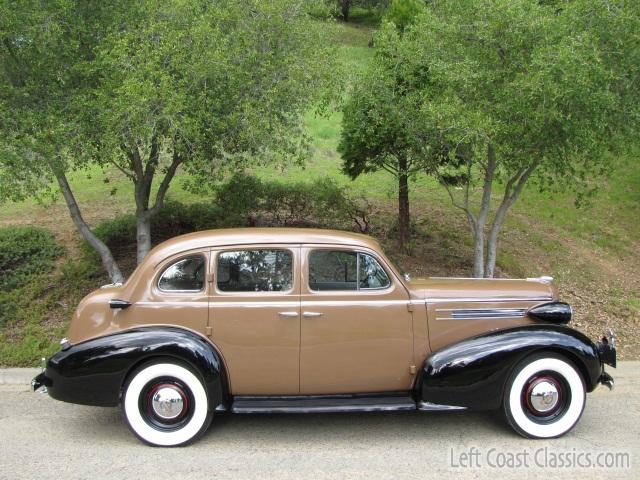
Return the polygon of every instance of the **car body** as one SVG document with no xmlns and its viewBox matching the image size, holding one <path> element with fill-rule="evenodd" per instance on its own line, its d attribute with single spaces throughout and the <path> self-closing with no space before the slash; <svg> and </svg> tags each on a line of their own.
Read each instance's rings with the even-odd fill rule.
<svg viewBox="0 0 640 480">
<path fill-rule="evenodd" d="M 34 389 L 45 385 L 53 398 L 74 403 L 107 406 L 122 405 L 127 423 L 138 437 L 149 444 L 172 446 L 191 442 L 206 430 L 214 413 L 307 412 L 417 410 L 503 409 L 513 429 L 528 437 L 557 437 L 573 427 L 583 411 L 585 394 L 601 383 L 612 386 L 614 382 L 604 370 L 604 363 L 615 366 L 615 347 L 612 335 L 595 344 L 581 333 L 566 326 L 572 309 L 561 301 L 550 277 L 527 279 L 410 278 L 400 272 L 372 237 L 330 230 L 253 228 L 204 231 L 176 237 L 154 248 L 123 285 L 108 285 L 88 295 L 78 306 L 61 349 L 47 363 L 45 371 L 34 380 Z"/>
</svg>

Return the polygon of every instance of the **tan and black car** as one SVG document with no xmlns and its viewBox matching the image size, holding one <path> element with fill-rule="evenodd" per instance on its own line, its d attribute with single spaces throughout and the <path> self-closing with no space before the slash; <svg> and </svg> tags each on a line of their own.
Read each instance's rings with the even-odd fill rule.
<svg viewBox="0 0 640 480">
<path fill-rule="evenodd" d="M 140 439 L 152 445 L 173 446 L 191 442 L 207 429 L 218 413 L 307 412 L 343 412 L 354 411 L 503 409 L 508 423 L 521 435 L 540 438 L 558 437 L 573 428 L 583 412 L 586 395 L 601 383 L 613 387 L 613 380 L 604 370 L 605 363 L 615 367 L 616 355 L 612 334 L 595 343 L 568 326 L 572 308 L 559 300 L 551 279 L 410 279 L 395 266 L 371 237 L 338 231 L 303 229 L 231 229 L 201 232 L 177 237 L 154 248 L 124 285 L 108 285 L 88 295 L 78 307 L 60 351 L 47 361 L 46 369 L 33 382 L 34 389 L 45 386 L 52 398 L 75 403 L 103 406 L 122 406 L 128 426 Z"/>
</svg>

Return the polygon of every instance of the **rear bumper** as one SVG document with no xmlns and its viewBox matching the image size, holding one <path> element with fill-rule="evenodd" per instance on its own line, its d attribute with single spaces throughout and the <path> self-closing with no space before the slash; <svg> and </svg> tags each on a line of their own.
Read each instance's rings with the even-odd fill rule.
<svg viewBox="0 0 640 480">
<path fill-rule="evenodd" d="M 41 388 L 45 387 L 46 388 L 48 386 L 49 382 L 46 376 L 44 371 L 32 379 L 31 384 L 32 391 L 36 391 Z"/>
</svg>

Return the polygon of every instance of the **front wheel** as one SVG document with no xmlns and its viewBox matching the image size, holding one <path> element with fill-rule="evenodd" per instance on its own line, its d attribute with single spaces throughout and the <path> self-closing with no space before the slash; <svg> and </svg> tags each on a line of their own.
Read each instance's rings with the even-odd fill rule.
<svg viewBox="0 0 640 480">
<path fill-rule="evenodd" d="M 209 410 L 207 394 L 202 381 L 190 370 L 180 364 L 162 361 L 143 366 L 134 372 L 125 385 L 122 405 L 126 422 L 135 435 L 147 444 L 158 446 L 179 446 L 192 442 L 205 432 L 211 422 L 212 414 Z"/>
<path fill-rule="evenodd" d="M 571 430 L 581 417 L 585 405 L 586 391 L 582 376 L 575 366 L 567 358 L 551 353 L 543 353 L 530 356 L 521 362 L 514 370 L 508 380 L 503 401 L 503 409 L 508 422 L 514 430 L 525 437 L 534 438 L 552 438 L 561 436 Z"/>
</svg>

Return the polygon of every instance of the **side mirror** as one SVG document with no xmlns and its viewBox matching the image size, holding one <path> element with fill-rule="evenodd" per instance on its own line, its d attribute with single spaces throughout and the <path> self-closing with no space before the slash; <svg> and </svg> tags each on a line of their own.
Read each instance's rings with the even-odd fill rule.
<svg viewBox="0 0 640 480">
<path fill-rule="evenodd" d="M 127 301 L 118 299 L 111 299 L 110 301 L 109 299 L 109 304 L 110 308 L 115 309 L 125 309 L 132 305 L 131 304 L 131 303 Z"/>
</svg>

